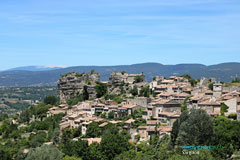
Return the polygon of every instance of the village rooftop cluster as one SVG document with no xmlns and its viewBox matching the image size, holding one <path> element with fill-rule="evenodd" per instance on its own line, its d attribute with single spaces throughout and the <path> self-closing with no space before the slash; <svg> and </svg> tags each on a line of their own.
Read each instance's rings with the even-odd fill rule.
<svg viewBox="0 0 240 160">
<path fill-rule="evenodd" d="M 170 135 L 174 121 L 180 117 L 184 104 L 188 110 L 193 109 L 204 109 L 209 115 L 213 117 L 221 114 L 221 107 L 224 103 L 228 108 L 224 114 L 227 116 L 235 114 L 237 119 L 240 119 L 240 88 L 236 87 L 225 87 L 222 83 L 218 82 L 213 78 L 203 78 L 193 85 L 189 79 L 190 78 L 173 76 L 166 78 L 162 76 L 155 76 L 151 82 L 146 82 L 145 77 L 143 73 L 137 74 L 128 74 L 124 72 L 115 72 L 111 74 L 108 82 L 100 82 L 99 75 L 98 73 L 84 74 L 80 75 L 75 73 L 71 73 L 64 76 L 58 81 L 58 89 L 61 105 L 50 108 L 46 115 L 49 116 L 61 113 L 66 113 L 60 124 L 60 130 L 64 130 L 66 128 L 82 128 L 82 135 L 86 134 L 88 125 L 95 121 L 99 123 L 99 127 L 103 127 L 110 123 L 114 124 L 118 124 L 119 127 L 128 131 L 131 136 L 131 141 L 135 140 L 136 136 L 140 136 L 140 141 L 144 141 L 149 140 L 151 134 L 158 132 L 161 136 Z M 97 81 L 107 86 L 109 94 L 121 95 L 122 91 L 124 95 L 121 102 L 117 102 L 113 100 L 102 97 L 97 98 L 97 94 L 94 90 Z M 85 91 L 89 93 L 89 100 L 81 101 L 74 105 L 67 104 L 67 100 Z M 138 119 L 129 116 L 135 113 L 140 111 L 144 122 L 139 125 L 135 124 Z M 139 95 L 143 87 L 148 87 L 151 94 L 146 97 Z M 96 138 L 85 138 L 90 144 L 94 142 L 100 143 L 101 137 Z M 133 88 L 137 89 L 137 95 L 132 95 Z M 213 88 L 208 88 L 210 83 Z M 130 117 L 125 119 L 120 117 Z M 108 119 L 111 114 L 112 118 Z"/>
</svg>

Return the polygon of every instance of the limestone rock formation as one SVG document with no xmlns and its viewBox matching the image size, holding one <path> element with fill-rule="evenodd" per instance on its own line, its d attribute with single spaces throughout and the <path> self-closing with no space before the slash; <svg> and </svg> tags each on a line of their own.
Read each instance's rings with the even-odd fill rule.
<svg viewBox="0 0 240 160">
<path fill-rule="evenodd" d="M 58 91 L 59 97 L 61 102 L 64 103 L 69 99 L 73 98 L 83 93 L 84 90 L 87 91 L 89 98 L 96 98 L 96 93 L 95 88 L 96 84 L 95 82 L 100 80 L 100 75 L 97 73 L 87 74 L 83 73 L 81 74 L 73 72 L 66 74 L 61 77 L 58 82 Z"/>
<path fill-rule="evenodd" d="M 127 75 L 126 73 L 116 72 L 112 72 L 109 79 L 109 85 L 112 86 L 116 86 L 114 87 L 119 86 L 123 86 L 124 83 L 126 83 Z"/>
<path fill-rule="evenodd" d="M 137 74 L 128 74 L 124 72 L 112 72 L 109 79 L 109 93 L 114 94 L 121 94 L 122 90 L 123 91 L 129 92 L 133 87 L 134 86 L 139 86 L 139 88 L 141 88 L 147 84 L 145 81 L 145 77 L 143 73 Z M 135 80 L 136 78 L 140 78 L 140 82 L 136 82 Z"/>
</svg>

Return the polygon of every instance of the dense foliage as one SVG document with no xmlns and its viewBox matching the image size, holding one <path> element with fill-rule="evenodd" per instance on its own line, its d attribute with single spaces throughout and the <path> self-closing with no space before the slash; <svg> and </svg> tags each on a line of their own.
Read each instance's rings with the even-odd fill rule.
<svg viewBox="0 0 240 160">
<path fill-rule="evenodd" d="M 181 114 L 180 118 L 175 121 L 172 128 L 171 137 L 166 135 L 161 137 L 157 131 L 152 133 L 149 140 L 145 142 L 139 142 L 139 137 L 136 136 L 134 142 L 128 140 L 132 138 L 127 130 L 119 128 L 125 123 L 115 125 L 110 123 L 103 127 L 98 127 L 101 123 L 94 122 L 89 125 L 86 134 L 82 136 L 81 127 L 73 129 L 66 128 L 60 135 L 59 124 L 64 114 L 53 115 L 47 117 L 47 110 L 53 106 L 42 103 L 37 106 L 24 110 L 19 116 L 9 117 L 4 114 L 0 126 L 0 155 L 2 160 L 16 159 L 21 160 L 26 159 L 41 160 L 45 159 L 84 160 L 169 160 L 202 160 L 225 159 L 230 158 L 234 152 L 240 150 L 240 122 L 234 120 L 230 120 L 223 115 L 212 118 L 203 110 L 198 109 L 196 110 L 185 111 Z M 224 149 L 204 150 L 200 150 L 198 154 L 191 155 L 183 154 L 182 145 L 209 145 L 216 146 L 221 145 Z M 136 120 L 132 125 L 133 128 L 146 125 L 146 121 L 142 117 L 142 109 L 137 109 L 130 115 L 122 118 L 126 120 L 132 118 Z M 100 143 L 93 142 L 90 146 L 84 138 L 102 138 Z M 45 142 L 52 142 L 52 145 L 44 145 Z M 113 115 L 107 117 L 116 119 Z M 26 148 L 29 152 L 25 152 Z M 19 123 L 14 122 L 17 120 Z"/>
</svg>

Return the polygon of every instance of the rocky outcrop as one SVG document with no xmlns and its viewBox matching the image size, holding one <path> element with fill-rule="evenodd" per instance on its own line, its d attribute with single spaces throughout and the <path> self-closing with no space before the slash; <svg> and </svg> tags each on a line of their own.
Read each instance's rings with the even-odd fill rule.
<svg viewBox="0 0 240 160">
<path fill-rule="evenodd" d="M 58 81 L 58 91 L 59 97 L 61 102 L 64 103 L 69 99 L 73 98 L 83 93 L 84 90 L 88 92 L 87 93 L 89 96 L 89 98 L 96 98 L 96 93 L 95 88 L 96 84 L 95 82 L 100 80 L 100 76 L 98 73 L 88 74 L 83 73 L 83 74 L 73 72 L 62 76 Z"/>
<path fill-rule="evenodd" d="M 123 90 L 126 90 L 126 83 L 127 75 L 126 73 L 116 72 L 112 72 L 109 78 L 109 88 L 108 90 L 110 94 L 119 94 L 117 95 L 121 94 L 122 89 Z"/>
<path fill-rule="evenodd" d="M 111 86 L 115 86 L 115 87 L 119 86 L 123 86 L 124 84 L 125 82 L 126 84 L 127 75 L 126 73 L 116 72 L 112 72 L 109 79 L 109 85 Z"/>
<path fill-rule="evenodd" d="M 140 89 L 148 84 L 149 83 L 145 82 L 145 77 L 143 73 L 137 74 L 128 74 L 124 72 L 112 72 L 109 79 L 109 93 L 114 94 L 122 94 L 123 90 L 125 93 L 129 93 L 130 90 L 135 86 L 139 89 Z M 140 82 L 136 82 L 135 80 L 136 78 L 140 78 Z"/>
</svg>

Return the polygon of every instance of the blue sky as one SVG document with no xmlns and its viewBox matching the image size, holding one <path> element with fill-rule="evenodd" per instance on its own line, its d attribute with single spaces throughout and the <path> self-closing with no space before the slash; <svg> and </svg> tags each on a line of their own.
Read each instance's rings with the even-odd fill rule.
<svg viewBox="0 0 240 160">
<path fill-rule="evenodd" d="M 59 65 L 75 66 L 82 65 L 107 65 L 130 64 L 146 62 L 158 62 L 164 64 L 195 63 L 200 63 L 210 65 L 225 62 L 240 62 L 240 0 L 88 0 L 14 0 L 8 1 L 0 0 L 0 70 L 19 66 L 38 65 L 48 65 L 52 64 Z"/>
</svg>

